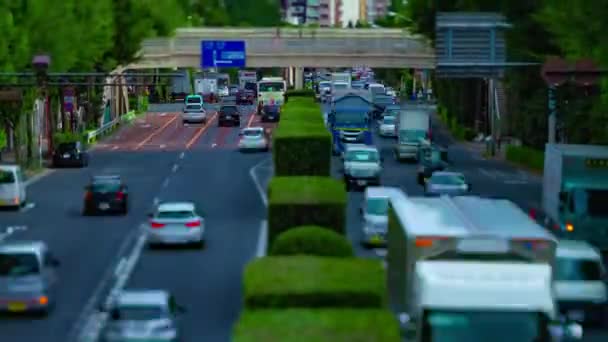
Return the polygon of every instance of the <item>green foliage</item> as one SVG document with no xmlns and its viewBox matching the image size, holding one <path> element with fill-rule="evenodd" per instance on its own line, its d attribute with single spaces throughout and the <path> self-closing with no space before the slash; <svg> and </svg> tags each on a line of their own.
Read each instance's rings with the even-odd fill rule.
<svg viewBox="0 0 608 342">
<path fill-rule="evenodd" d="M 273 157 L 275 169 L 275 175 L 282 176 L 308 175 L 313 176 L 329 176 L 331 164 L 331 146 L 332 140 L 331 136 L 320 119 L 320 113 L 316 112 L 304 112 L 284 111 L 282 114 L 282 122 L 273 134 Z M 318 122 L 311 117 L 319 117 Z M 305 119 L 310 117 L 310 121 Z"/>
<path fill-rule="evenodd" d="M 387 310 L 367 309 L 289 309 L 285 310 L 244 310 L 234 330 L 232 341 L 237 342 L 257 342 L 261 341 L 272 342 L 363 342 L 397 342 L 401 341 L 399 326 L 392 313 Z"/>
<path fill-rule="evenodd" d="M 438 109 L 438 114 L 440 119 L 446 126 L 454 138 L 458 140 L 467 141 L 473 140 L 476 136 L 476 132 L 472 129 L 468 127 L 461 125 L 455 117 L 450 115 L 445 107 L 440 106 Z"/>
<path fill-rule="evenodd" d="M 302 226 L 290 229 L 280 234 L 273 243 L 270 254 L 273 255 L 312 255 L 334 257 L 353 257 L 353 249 L 348 239 L 341 235 L 327 228 L 315 226 Z"/>
<path fill-rule="evenodd" d="M 293 90 L 287 91 L 285 95 L 285 99 L 286 103 L 289 102 L 289 99 L 295 97 L 311 98 L 314 102 L 315 97 L 315 93 L 314 90 L 308 89 L 302 89 L 300 90 Z"/>
<path fill-rule="evenodd" d="M 281 256 L 279 257 L 265 257 L 250 262 L 246 267 L 244 274 L 244 290 L 245 306 L 250 309 L 293 308 L 327 308 L 331 307 L 352 308 L 382 308 L 385 304 L 385 272 L 378 260 L 349 258 L 338 258 L 311 256 Z"/>
<path fill-rule="evenodd" d="M 509 161 L 536 171 L 542 172 L 544 167 L 544 152 L 524 146 L 519 146 L 509 145 L 506 149 L 506 159 Z"/>
<path fill-rule="evenodd" d="M 7 143 L 7 137 L 4 129 L 0 129 L 0 150 L 6 147 Z"/>
<path fill-rule="evenodd" d="M 279 234 L 293 227 L 309 225 L 315 225 L 331 229 L 341 234 L 345 233 L 347 195 L 342 182 L 330 177 L 273 177 L 269 184 L 268 193 L 269 202 L 268 211 L 269 240 L 271 244 Z"/>
<path fill-rule="evenodd" d="M 78 142 L 79 141 L 83 142 L 85 137 L 81 134 L 74 133 L 68 132 L 64 132 L 66 133 L 55 133 L 53 136 L 53 140 L 56 146 L 62 143 Z"/>
</svg>

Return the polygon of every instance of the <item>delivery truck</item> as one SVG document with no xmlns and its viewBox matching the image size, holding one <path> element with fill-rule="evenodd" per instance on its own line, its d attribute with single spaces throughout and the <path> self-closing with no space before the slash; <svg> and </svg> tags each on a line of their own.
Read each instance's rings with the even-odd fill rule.
<svg viewBox="0 0 608 342">
<path fill-rule="evenodd" d="M 393 149 L 395 160 L 400 161 L 407 159 L 418 161 L 420 157 L 420 150 L 425 143 L 429 140 L 431 126 L 430 115 L 429 111 L 422 109 L 402 109 L 397 117 L 397 123 L 396 127 L 398 139 Z"/>
<path fill-rule="evenodd" d="M 568 239 L 584 240 L 594 245 L 604 253 L 608 252 L 608 146 L 588 145 L 546 144 L 545 151 L 542 198 L 542 208 L 547 220 L 544 222 Z"/>
</svg>

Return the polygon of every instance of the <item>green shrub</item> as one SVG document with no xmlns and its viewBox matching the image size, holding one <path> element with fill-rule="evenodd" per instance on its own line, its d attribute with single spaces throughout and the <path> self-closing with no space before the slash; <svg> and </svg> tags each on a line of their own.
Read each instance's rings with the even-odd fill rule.
<svg viewBox="0 0 608 342">
<path fill-rule="evenodd" d="M 300 90 L 290 90 L 285 93 L 285 99 L 286 103 L 290 102 L 290 99 L 298 97 L 310 98 L 315 99 L 315 93 L 313 90 L 309 89 L 302 89 Z"/>
<path fill-rule="evenodd" d="M 269 183 L 268 192 L 269 203 L 268 208 L 268 219 L 269 241 L 270 245 L 279 234 L 294 227 L 313 225 L 329 228 L 340 234 L 345 234 L 347 195 L 343 183 L 330 177 L 317 177 L 295 176 L 293 177 L 273 177 Z"/>
<path fill-rule="evenodd" d="M 276 257 L 266 257 L 254 260 L 246 266 L 244 274 L 244 289 L 245 307 L 252 309 L 291 308 L 301 307 L 312 308 L 330 307 L 339 308 L 382 308 L 385 304 L 385 273 L 379 261 L 371 259 L 321 257 L 317 256 L 280 256 Z"/>
<path fill-rule="evenodd" d="M 544 165 L 544 152 L 524 146 L 520 146 L 508 145 L 506 148 L 506 159 L 509 161 L 528 168 L 538 171 L 543 171 Z"/>
<path fill-rule="evenodd" d="M 273 243 L 270 253 L 272 255 L 312 255 L 334 257 L 353 257 L 353 250 L 351 244 L 347 238 L 327 228 L 315 226 L 302 226 L 290 229 L 280 234 Z"/>
<path fill-rule="evenodd" d="M 281 120 L 281 124 L 288 122 L 314 122 L 324 124 L 323 117 L 321 111 L 315 108 L 305 107 L 298 108 L 284 109 L 282 113 Z M 324 129 L 327 131 L 327 128 Z"/>
<path fill-rule="evenodd" d="M 84 135 L 70 132 L 58 132 L 53 135 L 53 142 L 55 146 L 64 143 L 78 142 L 78 141 L 82 142 L 86 142 L 86 138 Z"/>
<path fill-rule="evenodd" d="M 329 132 L 324 128 L 323 124 L 307 123 L 300 124 L 288 124 L 284 125 L 280 124 L 278 129 L 273 132 L 272 152 L 274 164 L 274 173 L 278 176 L 295 176 L 299 175 L 322 176 L 330 176 L 332 138 Z"/>
<path fill-rule="evenodd" d="M 397 342 L 401 341 L 399 325 L 391 312 L 387 310 L 370 309 L 288 309 L 286 310 L 245 310 L 235 326 L 233 335 L 231 340 L 235 342 L 286 342 Z"/>
</svg>

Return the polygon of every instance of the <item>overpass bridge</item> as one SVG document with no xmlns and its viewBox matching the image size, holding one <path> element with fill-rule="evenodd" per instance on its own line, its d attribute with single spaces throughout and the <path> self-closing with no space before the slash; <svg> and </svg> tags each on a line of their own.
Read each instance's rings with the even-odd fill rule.
<svg viewBox="0 0 608 342">
<path fill-rule="evenodd" d="M 139 60 L 126 68 L 131 69 L 164 68 L 201 67 L 201 40 L 244 40 L 246 44 L 246 59 L 247 67 L 258 68 L 283 67 L 287 68 L 322 67 L 350 67 L 358 65 L 365 65 L 375 68 L 402 68 L 435 69 L 435 54 L 428 41 L 423 37 L 401 29 L 344 29 L 322 28 L 179 28 L 173 37 L 148 39 L 143 42 Z"/>
</svg>

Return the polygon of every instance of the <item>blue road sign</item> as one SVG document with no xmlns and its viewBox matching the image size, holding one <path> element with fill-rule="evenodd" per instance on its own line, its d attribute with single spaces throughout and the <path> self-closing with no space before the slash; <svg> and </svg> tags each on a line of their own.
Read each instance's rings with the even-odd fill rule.
<svg viewBox="0 0 608 342">
<path fill-rule="evenodd" d="M 201 41 L 201 68 L 218 67 L 246 67 L 246 52 L 245 41 Z"/>
</svg>

